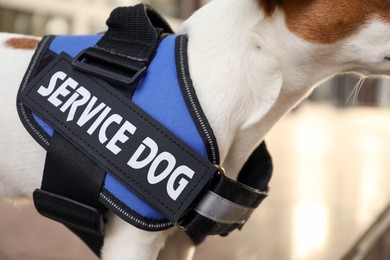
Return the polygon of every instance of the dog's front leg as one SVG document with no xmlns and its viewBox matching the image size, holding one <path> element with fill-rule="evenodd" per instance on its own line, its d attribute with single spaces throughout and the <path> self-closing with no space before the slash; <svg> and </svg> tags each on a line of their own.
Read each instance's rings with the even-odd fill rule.
<svg viewBox="0 0 390 260">
<path fill-rule="evenodd" d="M 158 260 L 192 260 L 195 252 L 195 247 L 193 243 L 186 233 L 178 230 L 176 230 L 167 239 L 164 247 L 158 256 Z"/>
<path fill-rule="evenodd" d="M 157 232 L 150 232 L 144 231 L 132 226 L 113 214 L 108 214 L 108 222 L 105 231 L 105 240 L 102 252 L 102 260 L 156 260 L 160 251 L 164 246 L 167 238 L 173 231 L 173 229 Z"/>
</svg>

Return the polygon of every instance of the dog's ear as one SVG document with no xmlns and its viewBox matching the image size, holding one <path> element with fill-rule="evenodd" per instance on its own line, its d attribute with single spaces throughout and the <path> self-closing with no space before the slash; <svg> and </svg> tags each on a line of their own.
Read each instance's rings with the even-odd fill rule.
<svg viewBox="0 0 390 260">
<path fill-rule="evenodd" d="M 275 10 L 277 5 L 277 0 L 258 0 L 259 3 L 261 8 L 265 11 L 264 12 L 267 16 L 271 16 Z"/>
</svg>

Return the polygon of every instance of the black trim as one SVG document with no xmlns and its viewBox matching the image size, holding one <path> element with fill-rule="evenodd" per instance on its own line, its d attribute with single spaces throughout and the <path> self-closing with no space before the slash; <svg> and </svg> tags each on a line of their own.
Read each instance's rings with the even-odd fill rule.
<svg viewBox="0 0 390 260">
<path fill-rule="evenodd" d="M 28 69 L 23 77 L 21 85 L 18 92 L 18 96 L 25 91 L 26 86 L 36 75 L 40 71 L 47 61 L 43 62 L 42 61 L 46 55 L 47 56 L 49 55 L 47 53 L 53 54 L 49 50 L 49 46 L 55 37 L 51 35 L 42 38 L 28 66 Z M 21 121 L 25 128 L 34 139 L 39 144 L 46 150 L 48 149 L 50 142 L 51 138 L 33 118 L 31 110 L 28 108 L 21 102 L 17 99 L 17 111 L 21 120 Z"/>
<path fill-rule="evenodd" d="M 34 73 L 34 77 L 41 71 L 43 70 L 45 66 L 58 56 L 56 53 L 49 49 L 52 42 L 56 37 L 54 36 L 49 36 L 49 41 L 47 45 L 44 50 L 43 55 L 40 57 L 36 67 L 36 71 Z"/>
<path fill-rule="evenodd" d="M 178 35 L 176 39 L 176 66 L 178 79 L 182 94 L 187 106 L 187 107 L 200 135 L 206 147 L 209 159 L 213 164 L 219 164 L 220 160 L 219 155 L 218 144 L 212 129 L 202 109 L 194 88 L 193 83 L 190 76 L 187 51 L 188 39 L 186 35 Z M 194 106 L 197 108 L 195 112 Z"/>
</svg>

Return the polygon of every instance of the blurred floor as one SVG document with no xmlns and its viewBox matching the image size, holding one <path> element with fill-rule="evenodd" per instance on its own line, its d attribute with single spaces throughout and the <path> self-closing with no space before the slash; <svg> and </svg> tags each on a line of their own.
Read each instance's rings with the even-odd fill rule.
<svg viewBox="0 0 390 260">
<path fill-rule="evenodd" d="M 197 259 L 208 259 L 212 254 L 214 259 L 234 260 L 243 259 L 276 260 L 293 259 L 318 260 L 341 259 L 373 223 L 390 202 L 390 109 L 362 108 L 337 109 L 331 106 L 315 105 L 308 103 L 279 122 L 267 137 L 267 143 L 274 160 L 275 171 L 271 184 L 270 194 L 241 232 L 234 233 L 226 240 L 215 238 L 210 239 L 200 249 L 197 254 Z"/>
<path fill-rule="evenodd" d="M 267 137 L 267 143 L 274 160 L 274 176 L 272 180 L 270 196 L 266 199 L 241 232 L 235 232 L 227 238 L 211 237 L 197 249 L 195 259 L 232 260 L 244 259 L 248 260 L 321 259 L 341 259 L 352 247 L 390 203 L 390 109 L 364 108 L 337 109 L 331 106 L 315 105 L 308 103 L 278 123 Z M 31 207 L 15 208 L 0 202 L 0 260 L 38 259 L 42 260 L 63 259 L 94 259 L 93 255 L 74 237 L 60 225 L 40 217 Z"/>
</svg>

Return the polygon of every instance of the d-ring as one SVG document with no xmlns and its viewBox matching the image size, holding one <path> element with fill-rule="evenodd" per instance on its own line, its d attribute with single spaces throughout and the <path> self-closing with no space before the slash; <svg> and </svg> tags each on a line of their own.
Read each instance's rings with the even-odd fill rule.
<svg viewBox="0 0 390 260">
<path fill-rule="evenodd" d="M 180 224 L 178 223 L 180 222 L 176 222 L 174 225 L 177 229 L 184 232 L 188 230 L 188 229 L 184 227 Z"/>
<path fill-rule="evenodd" d="M 215 165 L 215 166 L 218 170 L 220 174 L 222 174 L 226 176 L 226 172 L 224 168 L 225 167 L 223 167 L 220 165 Z"/>
</svg>

